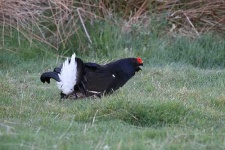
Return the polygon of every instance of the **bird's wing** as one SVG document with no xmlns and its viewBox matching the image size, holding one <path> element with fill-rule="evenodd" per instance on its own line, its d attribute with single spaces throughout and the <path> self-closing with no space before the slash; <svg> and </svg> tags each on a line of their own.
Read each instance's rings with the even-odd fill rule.
<svg viewBox="0 0 225 150">
<path fill-rule="evenodd" d="M 87 62 L 89 63 L 85 63 L 85 67 L 93 70 L 96 70 L 101 68 L 101 65 L 95 63 Z"/>
<path fill-rule="evenodd" d="M 115 76 L 109 71 L 111 70 L 106 69 L 103 67 L 99 67 L 100 66 L 99 64 L 98 69 L 97 70 L 94 66 L 95 69 L 91 68 L 92 69 L 85 67 L 85 69 L 84 78 L 86 79 L 84 83 L 83 81 L 86 91 L 88 92 L 102 94 L 108 89 L 113 82 L 115 82 Z"/>
</svg>

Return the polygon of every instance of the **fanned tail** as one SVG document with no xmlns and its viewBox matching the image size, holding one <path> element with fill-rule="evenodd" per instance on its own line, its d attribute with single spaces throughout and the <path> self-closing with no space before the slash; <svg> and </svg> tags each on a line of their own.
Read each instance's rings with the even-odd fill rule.
<svg viewBox="0 0 225 150">
<path fill-rule="evenodd" d="M 70 60 L 70 62 L 68 58 L 66 60 L 63 64 L 62 69 L 61 67 L 61 71 L 58 75 L 59 77 L 59 81 L 57 82 L 57 86 L 62 92 L 63 93 L 67 95 L 73 92 L 74 90 L 74 86 L 76 85 L 77 81 L 77 61 L 75 59 L 76 56 L 74 52 Z"/>
</svg>

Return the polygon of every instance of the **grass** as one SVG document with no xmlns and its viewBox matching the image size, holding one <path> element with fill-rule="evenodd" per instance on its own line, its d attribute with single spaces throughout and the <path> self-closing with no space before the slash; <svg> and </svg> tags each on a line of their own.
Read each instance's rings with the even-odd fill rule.
<svg viewBox="0 0 225 150">
<path fill-rule="evenodd" d="M 44 51 L 45 47 L 38 45 L 31 46 L 24 41 L 22 45 L 18 46 L 13 41 L 1 52 L 0 63 L 0 147 L 2 149 L 120 149 L 224 149 L 224 144 L 225 96 L 224 92 L 225 86 L 225 72 L 223 69 L 223 59 L 224 55 L 221 56 L 224 52 L 222 39 L 218 40 L 213 40 L 208 34 L 196 40 L 184 38 L 176 38 L 172 44 L 170 39 L 162 38 L 157 39 L 151 36 L 145 41 L 140 40 L 139 42 L 147 42 L 147 40 L 155 40 L 149 45 L 143 45 L 139 51 L 139 55 L 144 58 L 145 64 L 143 71 L 139 73 L 133 78 L 121 89 L 109 96 L 94 100 L 89 98 L 75 101 L 68 100 L 62 101 L 59 100 L 59 92 L 56 87 L 54 81 L 49 85 L 41 83 L 39 79 L 42 72 L 53 69 L 62 60 L 56 61 L 55 55 L 49 56 L 54 53 L 49 51 Z M 123 45 L 117 44 L 119 49 L 112 53 L 107 51 L 101 55 L 97 55 L 92 52 L 88 53 L 88 55 L 80 54 L 84 59 L 103 63 L 118 58 L 138 54 L 135 50 L 129 49 L 129 54 L 126 50 L 122 50 Z M 197 49 L 201 51 L 201 58 L 206 58 L 196 65 L 192 49 Z M 218 53 L 207 54 L 211 50 L 216 50 Z M 109 38 L 105 33 L 105 38 Z M 180 50 L 175 52 L 175 48 Z M 44 50 L 40 52 L 39 48 Z M 214 61 L 220 58 L 220 61 Z"/>
<path fill-rule="evenodd" d="M 70 41 L 77 41 L 75 45 L 71 43 L 64 49 L 57 51 L 52 50 L 45 45 L 34 41 L 30 43 L 16 32 L 4 38 L 4 44 L 1 48 L 0 57 L 0 149 L 116 149 L 224 149 L 225 93 L 225 73 L 224 69 L 225 59 L 225 45 L 224 38 L 213 34 L 206 34 L 194 39 L 177 35 L 173 37 L 169 35 L 163 36 L 161 31 L 165 25 L 158 25 L 152 21 L 153 28 L 144 27 L 136 23 L 129 32 L 121 32 L 121 28 L 110 23 L 101 21 L 87 27 L 93 44 L 90 44 L 85 35 L 78 37 L 72 37 Z M 50 85 L 41 83 L 39 79 L 41 73 L 52 69 L 64 60 L 57 55 L 69 55 L 74 52 L 85 61 L 104 63 L 124 57 L 142 56 L 144 62 L 144 68 L 122 88 L 111 95 L 100 99 L 86 99 L 74 101 L 70 100 L 60 101 L 59 92 L 54 81 Z M 76 31 L 82 32 L 82 29 Z"/>
</svg>

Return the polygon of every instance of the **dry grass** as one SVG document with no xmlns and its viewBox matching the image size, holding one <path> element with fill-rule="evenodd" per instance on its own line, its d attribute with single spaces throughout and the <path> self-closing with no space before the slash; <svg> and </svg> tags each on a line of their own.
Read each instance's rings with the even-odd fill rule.
<svg viewBox="0 0 225 150">
<path fill-rule="evenodd" d="M 172 22 L 172 26 L 171 31 L 173 31 L 177 29 L 183 33 L 192 35 L 198 36 L 202 33 L 208 32 L 211 31 L 215 31 L 219 33 L 224 32 L 225 28 L 224 23 L 225 25 L 225 1 L 223 0 L 213 0 L 215 1 L 207 0 L 188 0 L 184 2 L 182 2 L 178 0 L 173 0 L 171 1 L 164 1 L 158 2 L 158 7 L 154 10 L 158 13 L 160 13 L 163 11 L 167 11 L 168 15 L 167 19 Z"/>
<path fill-rule="evenodd" d="M 62 46 L 64 47 L 72 35 L 76 34 L 78 36 L 80 35 L 76 32 L 80 27 L 90 43 L 92 43 L 91 37 L 90 37 L 86 28 L 86 21 L 91 22 L 95 19 L 112 19 L 116 14 L 123 18 L 125 25 L 122 25 L 122 30 L 129 30 L 133 24 L 141 24 L 143 27 L 149 24 L 149 14 L 160 14 L 165 13 L 167 14 L 166 18 L 171 22 L 172 26 L 168 31 L 173 33 L 178 32 L 190 36 L 198 36 L 203 33 L 214 30 L 221 34 L 225 29 L 224 25 L 225 21 L 225 2 L 222 0 L 216 0 L 212 1 L 208 0 L 203 1 L 201 0 L 188 0 L 184 2 L 177 0 L 172 0 L 168 1 L 162 0 L 138 0 L 124 1 L 100 0 L 96 1 L 92 0 L 91 1 L 85 0 L 81 2 L 74 0 L 0 0 L 0 23 L 2 27 L 2 43 L 5 44 L 4 39 L 5 36 L 12 36 L 12 29 L 16 29 L 19 33 L 26 37 L 31 43 L 33 39 L 43 42 L 57 50 Z M 20 38 L 17 39 L 20 43 Z"/>
<path fill-rule="evenodd" d="M 2 25 L 3 33 L 2 31 L 3 43 L 4 46 L 4 35 L 10 35 L 11 33 L 9 29 L 13 28 L 17 30 L 31 42 L 33 38 L 34 39 L 43 42 L 56 49 L 60 46 L 65 44 L 71 35 L 75 34 L 82 22 L 82 26 L 86 31 L 86 27 L 83 23 L 83 19 L 93 14 L 87 12 L 81 8 L 75 6 L 74 0 L 22 0 L 24 1 L 18 0 L 0 0 L 0 22 Z"/>
</svg>

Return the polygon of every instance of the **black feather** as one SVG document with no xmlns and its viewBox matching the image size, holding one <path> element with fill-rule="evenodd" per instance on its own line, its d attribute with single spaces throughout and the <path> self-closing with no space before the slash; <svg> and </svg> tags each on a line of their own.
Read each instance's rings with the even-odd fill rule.
<svg viewBox="0 0 225 150">
<path fill-rule="evenodd" d="M 101 65 L 95 63 L 87 62 L 89 63 L 85 63 L 85 67 L 93 70 L 99 69 L 101 66 Z"/>
<path fill-rule="evenodd" d="M 43 83 L 48 82 L 46 83 L 50 83 L 50 80 L 51 78 L 59 82 L 60 80 L 57 72 L 46 72 L 42 74 L 40 78 L 40 79 Z"/>
<path fill-rule="evenodd" d="M 79 98 L 91 96 L 95 96 L 100 97 L 105 94 L 109 94 L 115 91 L 124 85 L 131 78 L 135 75 L 135 72 L 137 72 L 142 69 L 139 67 L 143 65 L 143 64 L 139 62 L 138 63 L 136 58 L 127 58 L 118 60 L 105 65 L 101 65 L 94 63 L 89 62 L 87 63 L 83 63 L 83 62 L 80 58 L 76 58 L 77 64 L 77 82 L 75 86 L 74 84 L 74 91 L 73 93 L 75 98 Z M 58 73 L 60 73 L 62 66 L 63 65 L 60 66 L 55 68 L 53 72 L 49 72 L 43 73 L 41 77 L 41 81 L 44 82 L 50 83 L 50 78 L 57 80 L 55 81 L 59 81 Z M 61 92 L 61 97 L 67 98 L 69 96 L 62 93 Z"/>
<path fill-rule="evenodd" d="M 108 94 L 114 91 L 115 91 L 124 85 L 130 78 L 134 76 L 136 71 L 139 66 L 136 62 L 135 58 L 125 58 L 127 59 L 122 59 L 105 65 L 99 66 L 101 65 L 94 65 L 95 70 L 94 71 L 88 67 L 85 68 L 85 75 L 84 75 L 87 80 L 85 83 L 86 90 L 88 91 L 92 91 L 99 92 L 102 94 Z M 89 63 L 88 66 L 90 66 Z"/>
</svg>

